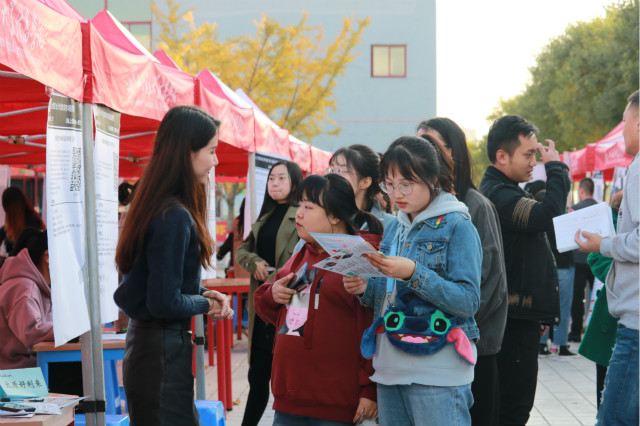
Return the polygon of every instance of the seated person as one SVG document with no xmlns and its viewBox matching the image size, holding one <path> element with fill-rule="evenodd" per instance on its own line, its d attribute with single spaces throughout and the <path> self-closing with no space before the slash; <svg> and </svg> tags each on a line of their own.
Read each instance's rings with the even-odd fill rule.
<svg viewBox="0 0 640 426">
<path fill-rule="evenodd" d="M 16 249 L 21 249 L 16 256 L 8 258 L 0 270 L 0 280 L 3 284 L 0 288 L 0 342 L 0 369 L 10 369 L 36 367 L 36 355 L 32 349 L 33 345 L 41 341 L 54 341 L 49 266 L 49 259 L 47 247 L 47 232 L 27 228 L 17 241 Z"/>
<path fill-rule="evenodd" d="M 15 248 L 17 255 L 7 259 L 0 270 L 0 280 L 3 284 L 0 288 L 0 348 L 0 369 L 13 369 L 35 367 L 37 363 L 36 353 L 31 349 L 37 342 L 54 341 L 51 292 L 51 279 L 49 269 L 49 258 L 47 232 L 27 227 L 16 242 Z M 81 362 L 55 363 L 49 366 L 49 388 L 51 392 L 83 395 Z"/>
</svg>

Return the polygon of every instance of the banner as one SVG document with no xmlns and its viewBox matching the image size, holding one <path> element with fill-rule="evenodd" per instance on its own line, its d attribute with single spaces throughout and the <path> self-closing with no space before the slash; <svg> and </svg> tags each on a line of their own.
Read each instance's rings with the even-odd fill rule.
<svg viewBox="0 0 640 426">
<path fill-rule="evenodd" d="M 115 262 L 115 256 L 118 239 L 118 223 L 119 147 L 120 113 L 100 105 L 93 105 L 93 111 L 96 131 L 94 155 L 95 171 L 97 232 L 97 246 L 100 294 L 101 322 L 106 323 L 118 319 L 118 309 L 113 299 L 113 295 L 118 285 L 118 274 Z"/>
<path fill-rule="evenodd" d="M 594 188 L 593 199 L 597 202 L 602 202 L 604 199 L 604 174 L 602 170 L 598 171 L 594 171 L 592 175 L 592 179 L 594 184 Z"/>
<path fill-rule="evenodd" d="M 80 103 L 57 93 L 52 93 L 48 109 L 46 153 L 47 173 L 46 177 L 48 242 L 55 344 L 59 346 L 89 330 L 90 325 L 84 288 L 85 242 L 83 161 L 82 138 L 82 112 Z"/>
</svg>

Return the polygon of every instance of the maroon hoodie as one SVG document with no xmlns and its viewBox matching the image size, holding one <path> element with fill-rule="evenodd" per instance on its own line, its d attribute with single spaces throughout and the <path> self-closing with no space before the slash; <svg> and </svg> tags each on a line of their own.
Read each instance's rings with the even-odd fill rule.
<svg viewBox="0 0 640 426">
<path fill-rule="evenodd" d="M 8 258 L 0 270 L 0 323 L 0 369 L 12 369 L 32 367 L 36 367 L 36 355 L 32 349 L 33 345 L 41 341 L 54 341 L 52 315 L 51 291 L 40 272 L 33 263 L 25 247 L 17 256 Z"/>
<path fill-rule="evenodd" d="M 320 253 L 309 242 L 285 264 L 274 280 L 296 271 L 306 261 L 308 265 L 306 277 L 311 285 L 296 294 L 287 306 L 274 302 L 271 293 L 271 283 L 266 283 L 259 287 L 254 296 L 255 312 L 264 320 L 277 326 L 271 379 L 275 410 L 290 414 L 313 417 L 352 424 L 361 396 L 376 402 L 376 388 L 369 378 L 373 373 L 371 361 L 363 358 L 360 351 L 360 344 L 363 333 L 373 322 L 372 310 L 361 306 L 357 298 L 345 291 L 341 275 L 311 266 L 328 257 L 327 252 Z M 378 248 L 380 243 L 380 235 L 366 234 L 361 236 Z"/>
</svg>

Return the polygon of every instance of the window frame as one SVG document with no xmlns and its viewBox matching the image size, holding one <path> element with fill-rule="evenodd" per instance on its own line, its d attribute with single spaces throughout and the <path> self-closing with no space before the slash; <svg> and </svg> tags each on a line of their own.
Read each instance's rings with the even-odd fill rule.
<svg viewBox="0 0 640 426">
<path fill-rule="evenodd" d="M 370 52 L 370 73 L 372 78 L 407 78 L 407 44 L 372 44 Z M 388 56 L 389 60 L 388 67 L 388 75 L 374 75 L 374 49 L 377 47 L 386 47 L 388 50 Z M 404 71 L 403 75 L 390 75 L 391 67 L 391 47 L 402 47 L 404 51 Z"/>
</svg>

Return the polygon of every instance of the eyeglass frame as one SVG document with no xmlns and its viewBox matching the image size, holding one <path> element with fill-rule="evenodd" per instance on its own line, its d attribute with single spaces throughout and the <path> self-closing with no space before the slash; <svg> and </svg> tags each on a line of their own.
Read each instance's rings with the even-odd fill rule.
<svg viewBox="0 0 640 426">
<path fill-rule="evenodd" d="M 388 190 L 386 182 L 381 182 L 380 181 L 379 186 L 384 193 L 388 195 L 392 195 L 396 189 L 402 194 L 406 196 L 410 195 L 413 191 L 413 189 L 414 183 L 408 183 L 404 182 L 400 183 L 399 184 L 394 186 L 395 185 L 388 184 L 392 187 L 391 191 Z M 400 189 L 400 185 L 408 185 L 410 189 L 408 193 L 405 192 Z"/>
<path fill-rule="evenodd" d="M 349 168 L 349 166 L 345 164 L 346 165 L 337 165 L 335 169 L 331 167 L 329 167 L 324 171 L 328 174 L 329 173 L 334 173 L 340 175 L 344 174 L 342 173 L 352 174 L 352 172 Z M 344 172 L 339 171 L 337 170 L 344 169 Z"/>
</svg>

